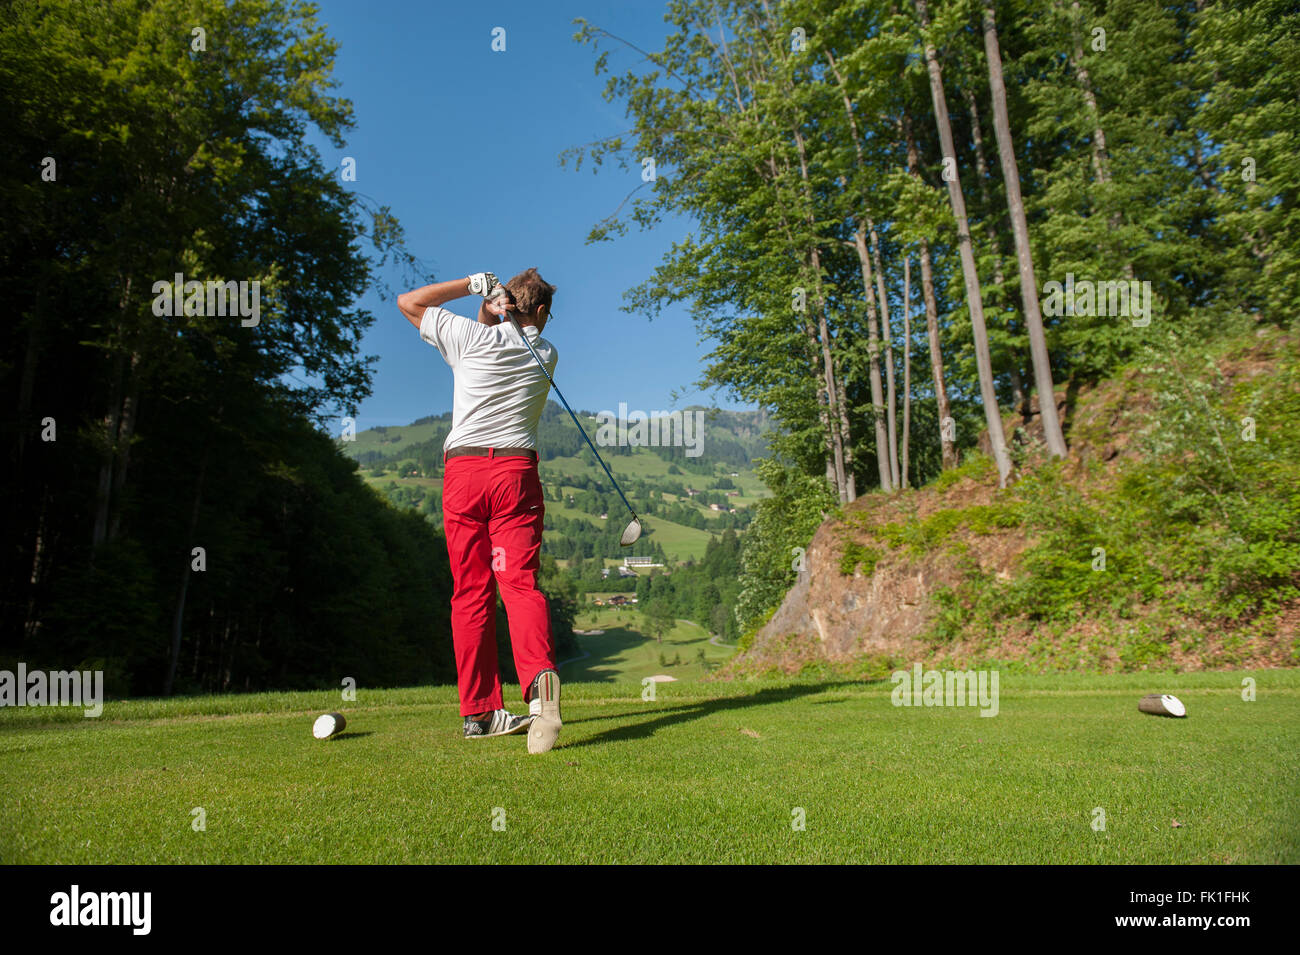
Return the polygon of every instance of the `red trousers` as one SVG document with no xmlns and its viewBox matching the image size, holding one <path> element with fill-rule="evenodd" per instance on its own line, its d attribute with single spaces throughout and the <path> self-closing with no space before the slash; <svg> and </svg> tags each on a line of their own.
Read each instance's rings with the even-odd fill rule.
<svg viewBox="0 0 1300 955">
<path fill-rule="evenodd" d="M 525 457 L 484 457 L 461 455 L 445 460 L 443 492 L 444 525 L 454 586 L 451 604 L 451 620 L 462 717 L 503 708 L 496 638 L 496 597 L 498 588 L 506 609 L 516 670 L 524 693 L 539 670 L 555 668 L 555 649 L 546 599 L 537 588 L 545 506 L 536 463 Z"/>
</svg>

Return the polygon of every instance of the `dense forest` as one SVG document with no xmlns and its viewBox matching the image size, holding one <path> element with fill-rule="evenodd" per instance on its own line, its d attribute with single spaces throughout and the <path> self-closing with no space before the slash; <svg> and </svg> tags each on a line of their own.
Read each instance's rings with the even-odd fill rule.
<svg viewBox="0 0 1300 955">
<path fill-rule="evenodd" d="M 1259 322 L 1287 327 L 1300 307 L 1300 155 L 1291 147 L 1300 124 L 1300 10 L 1281 0 L 985 0 L 673 0 L 668 6 L 669 37 L 656 53 L 583 19 L 574 40 L 592 47 L 608 100 L 627 109 L 631 131 L 568 151 L 565 162 L 644 171 L 622 206 L 590 231 L 594 243 L 682 216 L 692 224 L 644 282 L 628 292 L 628 310 L 646 312 L 687 303 L 712 349 L 701 381 L 771 410 L 779 427 L 760 472 L 771 490 L 745 536 L 738 623 L 750 629 L 769 615 L 796 577 L 799 551 L 828 514 L 869 492 L 896 494 L 955 468 L 981 441 L 1004 487 L 1034 448 L 1058 460 L 1069 454 L 1057 398 L 1123 370 L 1171 358 L 1202 364 L 1184 384 L 1191 404 L 1165 420 L 1179 435 L 1214 377 L 1188 348 Z M 1211 524 L 1240 551 L 1221 574 L 1252 594 L 1294 587 L 1297 505 L 1277 483 L 1277 429 L 1252 472 L 1235 469 L 1216 420 L 1211 445 L 1188 444 L 1198 478 L 1163 487 L 1162 512 Z M 1024 424 L 1004 427 L 1004 408 Z"/>
<path fill-rule="evenodd" d="M 393 266 L 421 276 L 394 215 L 352 193 L 307 141 L 312 128 L 337 145 L 354 123 L 350 103 L 331 94 L 330 69 L 337 47 L 307 5 L 279 0 L 245 2 L 27 0 L 5 4 L 0 25 L 0 106 L 7 146 L 0 158 L 0 280 L 11 317 L 3 326 L 3 494 L 8 510 L 0 559 L 0 659 L 42 667 L 103 667 L 110 692 L 139 694 L 341 685 L 346 677 L 368 686 L 455 680 L 448 621 L 451 582 L 444 543 L 423 519 L 377 499 L 324 430 L 368 395 L 374 366 L 358 345 L 373 317 L 353 304 Z M 203 308 L 213 283 L 230 283 L 260 308 L 256 314 Z M 567 603 L 557 598 L 557 628 L 568 641 Z M 158 295 L 177 276 L 191 286 Z"/>
</svg>

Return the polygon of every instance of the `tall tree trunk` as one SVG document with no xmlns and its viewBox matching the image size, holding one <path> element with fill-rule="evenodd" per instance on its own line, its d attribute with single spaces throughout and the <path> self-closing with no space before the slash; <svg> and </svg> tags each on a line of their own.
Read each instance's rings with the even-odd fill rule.
<svg viewBox="0 0 1300 955">
<path fill-rule="evenodd" d="M 1222 194 L 1223 190 L 1214 179 L 1210 172 L 1201 142 L 1198 137 L 1193 137 L 1193 166 L 1196 174 L 1206 188 L 1218 194 Z"/>
<path fill-rule="evenodd" d="M 1100 122 L 1100 115 L 1095 94 L 1091 86 L 1089 70 L 1083 64 L 1083 50 L 1078 28 L 1081 12 L 1078 0 L 1073 0 L 1071 7 L 1071 29 L 1072 49 L 1070 64 L 1079 85 L 1093 123 L 1092 159 L 1096 181 L 1103 185 L 1111 182 L 1108 166 L 1108 150 L 1104 130 Z M 985 28 L 987 36 L 988 11 L 986 7 Z"/>
<path fill-rule="evenodd" d="M 893 489 L 884 416 L 885 408 L 882 382 L 879 366 L 879 330 L 873 286 L 870 255 L 868 251 L 865 226 L 858 222 L 854 232 L 854 242 L 858 255 L 867 300 L 869 377 L 872 399 L 872 411 L 880 485 L 882 490 L 889 491 Z"/>
<path fill-rule="evenodd" d="M 126 369 L 125 346 L 118 341 L 113 364 L 109 404 L 103 420 L 103 445 L 101 453 L 92 536 L 91 562 L 103 543 L 113 537 L 117 529 L 117 519 L 113 512 L 115 503 L 120 502 L 121 481 L 125 476 L 125 464 L 117 459 L 122 449 L 124 417 L 129 419 L 129 428 L 133 436 L 135 398 L 138 388 L 135 375 L 139 354 L 132 349 L 130 369 Z M 131 300 L 133 277 L 127 274 L 122 283 L 122 293 L 119 300 L 119 336 L 126 325 L 125 314 Z"/>
<path fill-rule="evenodd" d="M 45 542 L 49 533 L 48 524 L 48 516 L 50 509 L 50 492 L 47 484 L 40 488 L 39 497 L 34 523 L 35 532 L 31 549 L 31 559 L 30 572 L 27 577 L 27 597 L 22 624 L 23 637 L 25 641 L 33 639 L 39 631 L 41 624 L 38 599 L 44 585 L 50 563 L 45 553 L 46 547 Z"/>
<path fill-rule="evenodd" d="M 843 410 L 843 383 L 836 381 L 835 366 L 830 350 L 829 334 L 821 291 L 819 251 L 815 247 L 812 255 L 822 352 L 822 366 L 817 369 L 819 420 L 827 443 L 826 460 L 826 476 L 828 484 L 834 485 L 841 503 L 856 499 L 855 482 L 852 473 L 851 433 L 847 414 Z M 754 100 L 747 104 L 742 96 L 736 70 L 723 31 L 720 35 L 720 46 L 715 46 L 728 73 L 738 110 L 747 114 Z M 802 140 L 796 127 L 805 193 L 811 199 L 807 186 L 808 177 Z M 779 176 L 774 156 L 768 159 L 772 186 L 779 192 Z M 805 322 L 805 332 L 814 355 L 818 344 L 811 323 Z M 794 244 L 788 225 L 782 215 L 788 243 Z M 757 163 L 755 167 L 760 179 L 764 177 Z M 827 399 L 822 403 L 823 393 Z"/>
<path fill-rule="evenodd" d="M 820 355 L 821 350 L 817 327 L 809 317 L 802 322 L 816 389 L 816 400 L 818 408 L 818 416 L 824 440 L 825 471 L 827 483 L 839 492 L 839 487 L 835 462 L 835 450 L 836 446 L 834 436 L 836 428 L 830 417 L 828 402 L 823 397 L 827 389 L 824 364 Z"/>
<path fill-rule="evenodd" d="M 928 345 L 940 428 L 941 466 L 944 471 L 957 466 L 958 460 L 954 438 L 945 426 L 945 422 L 951 420 L 949 400 L 947 395 L 939 336 L 937 302 L 934 289 L 931 258 L 927 239 L 922 239 L 919 244 L 923 300 L 925 309 Z M 909 175 L 917 180 L 921 179 L 919 152 L 912 129 L 910 113 L 904 106 L 902 120 L 907 152 L 907 162 Z"/>
<path fill-rule="evenodd" d="M 903 392 L 903 422 L 901 452 L 901 487 L 909 487 L 910 401 L 911 382 L 910 371 L 910 353 L 911 337 L 910 314 L 911 309 L 910 302 L 911 285 L 910 278 L 910 255 L 905 254 L 904 261 L 903 307 L 904 349 L 903 371 L 904 375 Z"/>
<path fill-rule="evenodd" d="M 806 318 L 803 325 L 816 384 L 819 421 L 825 441 L 826 482 L 836 489 L 837 496 L 844 503 L 848 496 L 842 456 L 839 460 L 840 468 L 836 467 L 837 449 L 841 449 L 850 442 L 840 440 L 841 433 L 848 435 L 847 427 L 840 431 L 847 423 L 846 416 L 831 417 L 832 397 L 842 393 L 842 388 L 834 390 L 834 362 L 827 360 L 826 350 L 820 346 L 818 328 Z M 768 178 L 779 197 L 780 191 L 780 173 L 774 155 L 769 155 L 767 162 L 769 175 L 764 177 L 757 163 L 755 169 L 760 178 Z M 815 281 L 814 307 L 819 310 L 819 326 L 823 331 L 826 327 L 825 316 L 820 307 L 821 297 L 819 272 Z M 782 213 L 781 220 L 788 248 L 795 249 L 795 241 L 788 221 Z M 823 404 L 822 395 L 827 395 L 827 401 Z M 828 370 L 832 381 L 827 381 Z M 819 351 L 823 355 L 819 361 Z"/>
<path fill-rule="evenodd" d="M 19 388 L 17 416 L 17 451 L 14 476 L 16 487 L 15 499 L 7 503 L 19 513 L 13 515 L 13 554 L 15 571 L 29 570 L 24 580 L 16 580 L 13 607 L 19 607 L 18 593 L 25 588 L 21 621 L 24 637 L 34 634 L 37 628 L 38 593 L 43 575 L 43 547 L 49 492 L 48 476 L 44 468 L 24 466 L 26 445 L 36 434 L 32 419 L 33 394 L 41 350 L 40 326 L 44 318 L 45 289 L 48 284 L 43 274 L 37 296 L 37 306 L 29 317 Z M 0 604 L 5 610 L 4 618 L 0 620 L 0 634 L 7 634 L 10 623 L 7 601 Z M 7 575 L 10 570 L 7 559 L 0 563 Z"/>
<path fill-rule="evenodd" d="M 947 183 L 950 201 L 957 229 L 958 245 L 972 327 L 972 334 L 981 394 L 991 446 L 999 475 L 999 487 L 1005 487 L 1011 468 L 992 373 L 987 334 L 983 312 L 980 283 L 973 253 L 964 199 L 956 163 L 956 155 L 936 48 L 929 38 L 930 21 L 925 0 L 913 0 L 926 35 L 925 54 L 937 129 L 944 158 L 952 160 L 951 177 Z"/>
<path fill-rule="evenodd" d="M 826 398 L 826 417 L 832 438 L 834 475 L 837 494 L 841 503 L 849 503 L 844 454 L 844 435 L 841 429 L 841 417 L 839 413 L 839 393 L 837 389 L 834 363 L 824 301 L 821 289 L 819 251 L 814 247 L 811 252 L 816 298 L 815 303 L 818 315 L 818 333 L 820 337 L 823 368 L 824 390 Z"/>
<path fill-rule="evenodd" d="M 19 474 L 23 474 L 24 451 L 31 434 L 30 419 L 34 387 L 41 348 L 40 326 L 43 318 L 43 309 L 38 305 L 35 314 L 31 315 L 28 326 L 20 380 L 18 413 L 17 417 L 18 429 L 18 446 L 17 463 Z M 38 296 L 38 303 L 42 303 L 44 298 L 43 294 Z"/>
<path fill-rule="evenodd" d="M 95 553 L 107 538 L 113 486 L 112 482 L 122 406 L 122 392 L 125 357 L 119 350 L 114 359 L 108 408 L 103 419 L 102 444 L 96 493 L 94 518 L 92 534 L 92 560 Z"/>
<path fill-rule="evenodd" d="M 868 359 L 873 401 L 873 418 L 876 429 L 877 456 L 882 489 L 890 490 L 898 484 L 888 456 L 882 449 L 881 406 L 881 393 L 879 365 L 879 337 L 871 279 L 871 267 L 867 252 L 865 241 L 855 241 L 854 246 L 859 255 L 868 313 L 869 343 Z M 862 143 L 849 91 L 832 52 L 826 49 L 826 58 L 838 85 L 855 152 L 855 167 L 860 177 L 865 174 L 866 164 Z M 874 242 L 875 232 L 867 206 L 864 183 L 863 208 Z M 847 424 L 846 404 L 842 395 L 839 402 Z M 845 178 L 841 176 L 839 180 L 842 188 L 848 187 Z M 887 307 L 882 284 L 882 305 Z M 888 483 L 885 478 L 888 471 L 893 481 Z M 877 259 L 877 275 L 882 273 Z"/>
<path fill-rule="evenodd" d="M 1079 27 L 1081 12 L 1078 0 L 1071 0 L 1071 34 L 1072 44 L 1070 65 L 1074 73 L 1093 123 L 1092 158 L 1095 178 L 1097 183 L 1104 186 L 1111 182 L 1107 141 L 1096 97 L 1091 84 L 1090 74 L 1083 62 L 1083 51 Z M 1118 210 L 1109 215 L 1108 222 L 1112 233 L 1122 225 L 1122 217 Z M 1124 268 L 1126 277 L 1131 280 L 1134 275 L 1132 261 L 1125 261 Z"/>
<path fill-rule="evenodd" d="M 932 265 L 928 242 L 922 238 L 920 243 L 919 256 L 921 267 L 923 300 L 925 306 L 928 344 L 940 426 L 941 468 L 946 471 L 959 465 L 954 432 L 949 430 L 947 423 L 952 421 L 949 401 L 946 389 L 938 325 L 937 299 L 934 291 Z"/>
<path fill-rule="evenodd" d="M 1005 276 L 1002 263 L 1002 246 L 996 225 L 991 194 L 988 187 L 989 171 L 984 152 L 982 130 L 976 96 L 973 89 L 966 88 L 962 91 L 965 98 L 971 122 L 971 130 L 976 162 L 977 180 L 983 205 L 987 213 L 985 220 L 985 228 L 987 240 L 993 252 L 993 277 L 995 289 L 1001 294 L 1005 284 Z"/>
<path fill-rule="evenodd" d="M 987 241 L 993 252 L 993 280 L 998 310 L 1006 309 L 1007 331 L 1014 341 L 1015 330 L 1014 310 L 1007 301 L 1001 235 L 996 225 L 992 198 L 989 188 L 990 171 L 985 156 L 981 123 L 976 94 L 972 88 L 967 87 L 962 90 L 970 117 L 978 183 L 983 206 L 986 211 L 984 222 Z M 1021 356 L 1013 343 L 1008 368 L 1013 391 L 1013 400 L 1026 422 L 1031 414 L 1029 400 L 1020 372 Z"/>
<path fill-rule="evenodd" d="M 819 250 L 815 244 L 810 251 L 816 307 L 818 314 L 818 330 L 821 342 L 828 416 L 833 443 L 836 490 L 841 503 L 848 503 L 848 490 L 845 475 L 843 447 L 846 440 L 840 429 L 840 417 L 838 413 L 838 395 L 835 383 L 835 373 L 821 280 L 821 262 Z M 810 229 L 815 225 L 814 204 L 811 188 L 804 138 L 796 126 L 793 131 L 799 158 L 801 182 L 804 195 L 806 219 Z"/>
<path fill-rule="evenodd" d="M 868 218 L 873 259 L 879 299 L 884 348 L 887 387 L 889 459 L 892 489 L 900 487 L 897 429 L 896 373 L 892 354 L 892 328 L 879 239 L 873 222 Z"/>
<path fill-rule="evenodd" d="M 114 470 L 113 484 L 114 492 L 117 496 L 116 506 L 110 509 L 111 514 L 107 537 L 110 542 L 119 536 L 124 500 L 122 493 L 126 485 L 132 445 L 138 414 L 140 384 L 138 374 L 140 354 L 133 351 L 128 368 L 128 390 L 124 401 L 119 432 L 118 448 Z"/>
<path fill-rule="evenodd" d="M 1062 458 L 1066 456 L 1067 450 L 1056 406 L 1054 388 L 1038 296 L 1038 292 L 1018 171 L 1006 104 L 1006 98 L 993 3 L 985 4 L 983 28 L 993 105 L 995 130 L 1018 260 L 1022 300 L 1039 400 L 1040 416 L 1050 454 Z"/>
<path fill-rule="evenodd" d="M 856 501 L 856 479 L 854 471 L 854 461 L 852 445 L 849 440 L 844 440 L 843 445 L 845 466 L 846 494 L 848 502 Z M 851 433 L 850 423 L 843 374 L 837 374 L 836 379 L 838 392 L 837 400 L 840 416 L 840 423 L 841 433 L 847 438 Z"/>
<path fill-rule="evenodd" d="M 172 627 L 170 660 L 163 690 L 164 697 L 172 695 L 179 661 L 182 641 L 183 623 L 186 600 L 193 562 L 192 552 L 204 487 L 206 472 L 208 464 L 210 443 L 206 443 L 201 457 L 186 537 L 186 551 Z"/>
</svg>

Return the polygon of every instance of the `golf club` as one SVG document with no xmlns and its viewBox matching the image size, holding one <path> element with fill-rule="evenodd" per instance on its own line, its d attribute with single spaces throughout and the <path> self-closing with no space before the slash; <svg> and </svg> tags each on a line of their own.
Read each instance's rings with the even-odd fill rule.
<svg viewBox="0 0 1300 955">
<path fill-rule="evenodd" d="M 553 389 L 607 475 L 621 499 L 632 515 L 632 521 L 628 524 L 620 538 L 620 546 L 630 546 L 638 540 L 642 531 L 641 522 L 615 479 L 562 394 L 513 315 L 509 311 L 505 313 L 515 327 Z"/>
</svg>

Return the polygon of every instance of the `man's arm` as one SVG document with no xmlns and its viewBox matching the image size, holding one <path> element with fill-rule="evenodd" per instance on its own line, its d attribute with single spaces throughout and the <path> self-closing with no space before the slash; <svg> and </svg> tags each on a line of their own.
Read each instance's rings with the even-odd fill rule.
<svg viewBox="0 0 1300 955">
<path fill-rule="evenodd" d="M 425 286 L 398 296 L 397 303 L 400 310 L 413 326 L 419 329 L 425 310 L 430 307 L 436 307 L 458 298 L 473 294 L 472 276 Z M 489 299 L 485 298 L 478 312 L 477 319 L 481 324 L 496 325 L 504 318 L 505 312 L 514 310 L 513 298 L 503 286 L 497 284 L 501 297 Z"/>
<path fill-rule="evenodd" d="M 467 277 L 428 285 L 399 295 L 397 299 L 398 308 L 418 331 L 426 308 L 444 305 L 448 302 L 470 294 L 470 279 Z"/>
</svg>

